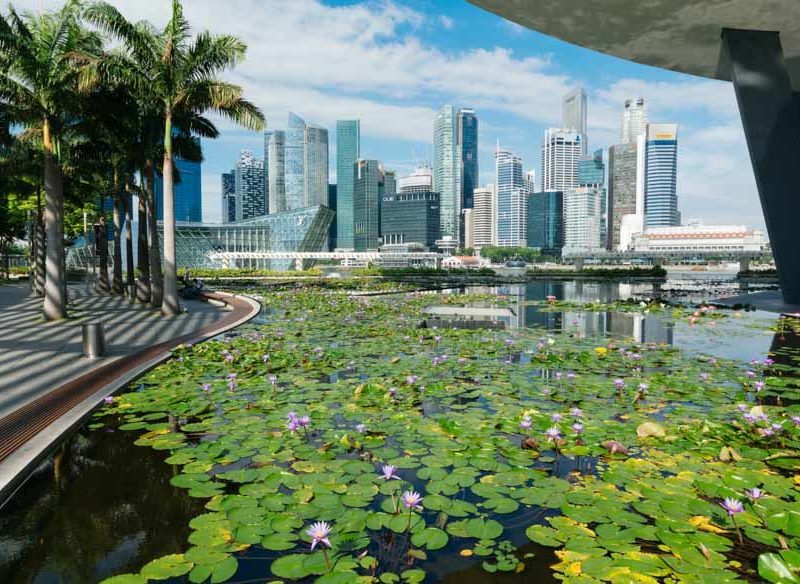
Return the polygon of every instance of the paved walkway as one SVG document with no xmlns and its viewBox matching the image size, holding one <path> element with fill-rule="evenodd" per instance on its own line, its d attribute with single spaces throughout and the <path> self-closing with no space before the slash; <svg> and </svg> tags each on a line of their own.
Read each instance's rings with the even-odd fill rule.
<svg viewBox="0 0 800 584">
<path fill-rule="evenodd" d="M 223 318 L 227 311 L 217 306 L 196 300 L 182 303 L 189 312 L 169 318 L 162 317 L 157 311 L 115 296 L 102 296 L 90 291 L 83 285 L 69 286 L 70 318 L 64 321 L 48 323 L 41 318 L 42 299 L 31 295 L 27 284 L 0 285 L 0 418 L 29 403 L 56 387 L 97 367 L 161 342 L 202 329 Z M 81 336 L 81 323 L 103 321 L 108 354 L 104 359 L 87 359 L 82 357 Z"/>
<path fill-rule="evenodd" d="M 800 305 L 796 304 L 788 304 L 784 303 L 780 290 L 770 290 L 756 293 L 738 295 L 736 296 L 718 299 L 716 302 L 729 306 L 750 304 L 759 310 L 776 313 L 789 314 L 795 314 L 800 313 Z"/>
</svg>

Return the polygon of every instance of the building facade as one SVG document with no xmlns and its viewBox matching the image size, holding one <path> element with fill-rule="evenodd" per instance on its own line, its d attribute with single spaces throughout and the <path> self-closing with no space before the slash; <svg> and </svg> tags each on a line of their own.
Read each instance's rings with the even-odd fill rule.
<svg viewBox="0 0 800 584">
<path fill-rule="evenodd" d="M 337 184 L 328 184 L 328 208 L 332 210 L 334 213 L 333 219 L 329 228 L 328 243 L 329 251 L 335 251 L 337 248 L 337 207 L 338 201 Z"/>
<path fill-rule="evenodd" d="M 630 98 L 625 101 L 624 105 L 620 135 L 620 142 L 623 144 L 632 144 L 636 143 L 638 137 L 646 132 L 647 118 L 645 103 L 644 98 Z"/>
<path fill-rule="evenodd" d="M 530 194 L 528 200 L 527 215 L 528 219 L 527 232 L 527 246 L 540 249 L 543 255 L 561 255 L 564 242 L 564 230 L 563 211 L 564 197 L 561 191 L 546 191 Z"/>
<path fill-rule="evenodd" d="M 474 190 L 479 183 L 478 148 L 478 119 L 473 109 L 460 109 L 458 113 L 458 150 L 460 158 L 462 171 L 461 180 L 461 209 L 472 208 Z"/>
<path fill-rule="evenodd" d="M 285 156 L 285 148 L 286 136 L 285 132 L 276 130 L 269 133 L 269 139 L 267 149 L 267 156 L 266 165 L 268 174 L 267 178 L 268 186 L 268 211 L 270 214 L 279 213 L 286 211 Z"/>
<path fill-rule="evenodd" d="M 656 124 L 652 123 L 647 125 L 645 148 L 645 227 L 671 227 L 680 225 L 678 209 L 677 186 L 677 164 L 678 130 L 677 124 Z"/>
<path fill-rule="evenodd" d="M 285 189 L 286 209 L 290 210 L 302 207 L 305 197 L 305 151 L 306 129 L 305 121 L 291 111 L 288 115 L 285 144 Z"/>
<path fill-rule="evenodd" d="M 264 161 L 254 157 L 252 152 L 248 150 L 243 150 L 235 168 L 235 174 L 236 222 L 266 215 L 267 211 L 267 202 L 265 198 L 264 179 Z"/>
<path fill-rule="evenodd" d="M 579 162 L 578 181 L 578 187 L 593 187 L 601 189 L 601 201 L 600 234 L 601 246 L 605 249 L 608 229 L 608 210 L 607 191 L 605 187 L 605 164 L 603 158 L 603 150 L 599 149 L 594 151 L 591 155 L 582 157 Z"/>
<path fill-rule="evenodd" d="M 328 130 L 317 125 L 307 124 L 305 129 L 304 150 L 304 193 L 302 207 L 312 207 L 320 205 L 328 205 L 329 150 L 328 135 Z"/>
<path fill-rule="evenodd" d="M 751 230 L 743 225 L 717 225 L 709 226 L 694 224 L 686 226 L 648 228 L 642 233 L 634 235 L 632 249 L 637 252 L 659 252 L 666 253 L 673 252 L 692 253 L 696 252 L 710 253 L 719 252 L 722 256 L 727 252 L 747 252 L 760 253 L 768 250 L 768 240 L 764 232 L 757 230 Z"/>
<path fill-rule="evenodd" d="M 236 220 L 235 177 L 235 169 L 228 173 L 221 173 L 221 180 L 222 204 L 222 223 L 228 223 Z"/>
<path fill-rule="evenodd" d="M 355 249 L 354 234 L 354 179 L 356 164 L 360 157 L 360 120 L 338 120 L 337 125 L 337 208 L 336 227 L 337 231 L 336 244 L 338 249 L 351 250 Z"/>
<path fill-rule="evenodd" d="M 582 154 L 585 155 L 587 146 L 587 96 L 585 91 L 581 86 L 571 91 L 564 96 L 562 102 L 562 123 L 564 128 L 577 130 L 582 136 Z"/>
<path fill-rule="evenodd" d="M 527 198 L 529 194 L 528 183 L 523 172 L 522 159 L 509 151 L 498 148 L 495 154 L 496 168 L 496 179 L 495 186 L 497 194 L 497 206 L 495 238 L 497 246 L 506 247 L 518 247 L 526 245 L 526 230 Z"/>
<path fill-rule="evenodd" d="M 387 190 L 386 174 L 381 163 L 375 160 L 360 160 L 355 164 L 354 183 L 354 251 L 370 251 L 379 249 L 381 201 L 385 195 L 394 194 L 394 180 L 391 172 L 388 183 L 389 189 Z"/>
<path fill-rule="evenodd" d="M 398 188 L 398 192 L 406 193 L 415 192 L 434 192 L 433 187 L 433 173 L 431 167 L 424 165 L 415 169 L 412 174 L 400 178 L 397 184 Z"/>
<path fill-rule="evenodd" d="M 452 105 L 445 105 L 436 116 L 434 128 L 434 191 L 440 193 L 440 217 L 442 237 L 451 237 L 457 242 L 460 234 L 459 223 L 461 211 L 461 198 L 462 194 L 461 183 L 461 157 L 458 149 L 457 118 L 455 110 Z"/>
<path fill-rule="evenodd" d="M 496 206 L 495 185 L 488 185 L 485 187 L 479 187 L 474 190 L 473 222 L 473 236 L 472 247 L 479 249 L 483 247 L 495 245 Z"/>
<path fill-rule="evenodd" d="M 385 193 L 381 203 L 381 238 L 384 245 L 418 243 L 430 249 L 434 247 L 436 241 L 440 236 L 440 209 L 438 193 L 427 191 L 413 191 L 409 192 Z"/>
<path fill-rule="evenodd" d="M 609 148 L 608 203 L 608 219 L 606 245 L 609 250 L 618 250 L 620 245 L 620 233 L 623 216 L 636 213 L 638 150 L 636 143 L 614 145 Z"/>
<path fill-rule="evenodd" d="M 601 236 L 603 224 L 602 217 L 602 201 L 604 197 L 604 188 L 595 186 L 584 186 L 568 189 L 563 195 L 564 250 L 581 251 L 599 250 L 602 246 Z"/>
<path fill-rule="evenodd" d="M 173 172 L 174 181 L 173 190 L 175 221 L 202 221 L 202 167 L 200 162 L 194 162 L 175 157 L 174 164 L 178 173 Z M 156 205 L 156 215 L 158 220 L 163 220 L 163 177 L 156 172 L 154 183 L 154 194 Z"/>
<path fill-rule="evenodd" d="M 548 128 L 545 132 L 542 144 L 542 191 L 563 191 L 578 185 L 578 165 L 583 152 L 583 140 L 581 135 L 577 130 L 566 128 Z"/>
</svg>

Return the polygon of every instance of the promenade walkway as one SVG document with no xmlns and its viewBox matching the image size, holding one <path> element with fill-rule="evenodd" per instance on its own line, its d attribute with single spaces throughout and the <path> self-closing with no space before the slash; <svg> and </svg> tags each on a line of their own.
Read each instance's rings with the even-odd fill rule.
<svg viewBox="0 0 800 584">
<path fill-rule="evenodd" d="M 41 299 L 31 295 L 26 285 L 2 285 L 0 289 L 0 505 L 31 469 L 49 452 L 60 436 L 80 423 L 107 394 L 164 359 L 172 348 L 182 343 L 197 342 L 221 333 L 255 316 L 260 307 L 252 300 L 229 295 L 211 294 L 213 303 L 196 300 L 183 302 L 186 312 L 167 319 L 151 308 L 132 304 L 119 297 L 98 295 L 82 286 L 69 286 L 70 318 L 59 322 L 44 322 L 41 317 Z M 108 354 L 100 359 L 82 358 L 81 323 L 103 321 Z"/>
</svg>

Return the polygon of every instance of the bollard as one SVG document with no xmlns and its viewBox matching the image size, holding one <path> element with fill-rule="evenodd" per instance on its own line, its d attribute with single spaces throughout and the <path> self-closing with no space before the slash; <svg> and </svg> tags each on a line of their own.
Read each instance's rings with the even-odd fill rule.
<svg viewBox="0 0 800 584">
<path fill-rule="evenodd" d="M 129 302 L 134 303 L 136 300 L 137 285 L 135 284 L 131 284 L 127 286 L 128 290 L 128 298 Z"/>
<path fill-rule="evenodd" d="M 94 322 L 82 324 L 82 336 L 83 356 L 87 358 L 98 358 L 105 355 L 106 350 L 103 326 L 101 322 Z"/>
</svg>

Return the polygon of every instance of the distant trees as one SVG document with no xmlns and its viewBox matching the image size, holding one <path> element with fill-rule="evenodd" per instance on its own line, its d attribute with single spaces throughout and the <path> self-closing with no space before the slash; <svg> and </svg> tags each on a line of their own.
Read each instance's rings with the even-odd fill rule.
<svg viewBox="0 0 800 584">
<path fill-rule="evenodd" d="M 523 247 L 510 247 L 486 246 L 480 249 L 480 256 L 490 259 L 494 263 L 500 263 L 511 260 L 522 260 L 528 262 L 532 262 L 540 257 L 539 251 L 533 248 Z"/>
</svg>

